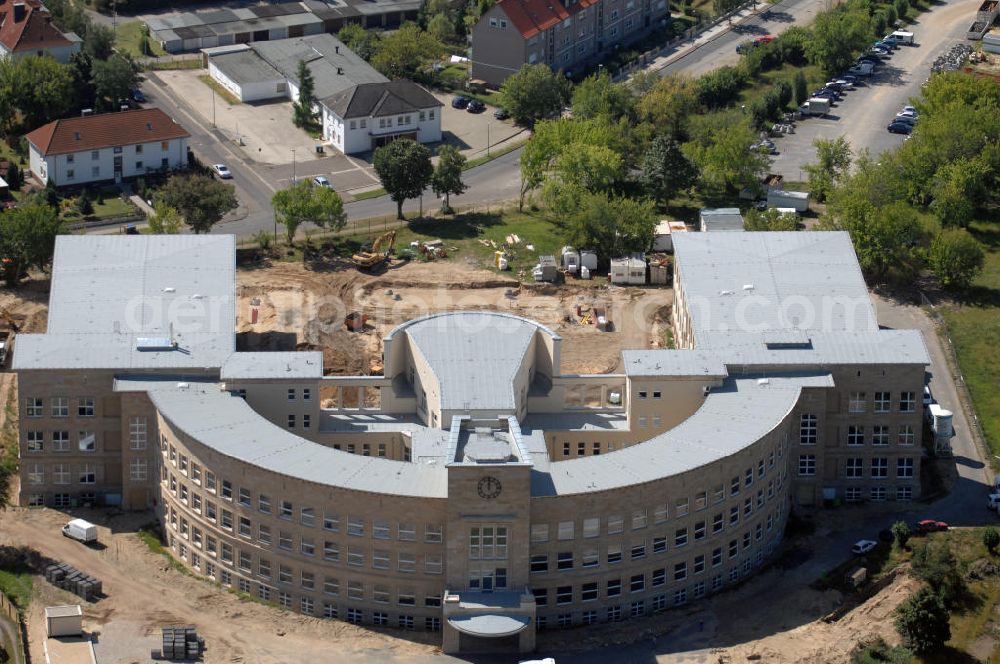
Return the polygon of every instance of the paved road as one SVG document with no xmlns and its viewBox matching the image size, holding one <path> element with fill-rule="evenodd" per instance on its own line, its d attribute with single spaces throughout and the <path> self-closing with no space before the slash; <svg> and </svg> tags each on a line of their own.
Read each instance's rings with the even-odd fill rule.
<svg viewBox="0 0 1000 664">
<path fill-rule="evenodd" d="M 924 14 L 910 28 L 915 34 L 917 45 L 899 47 L 868 84 L 846 94 L 826 119 L 810 118 L 798 123 L 795 134 L 775 139 L 779 152 L 774 161 L 772 171 L 795 181 L 804 180 L 802 166 L 815 161 L 813 141 L 817 138 L 831 139 L 843 135 L 847 138 L 856 154 L 866 147 L 874 156 L 903 143 L 904 136 L 887 132 L 886 126 L 901 107 L 920 95 L 921 86 L 929 75 L 931 62 L 955 43 L 964 42 L 969 22 L 979 4 L 979 0 L 960 0 L 956 2 L 935 7 L 933 11 Z"/>
</svg>

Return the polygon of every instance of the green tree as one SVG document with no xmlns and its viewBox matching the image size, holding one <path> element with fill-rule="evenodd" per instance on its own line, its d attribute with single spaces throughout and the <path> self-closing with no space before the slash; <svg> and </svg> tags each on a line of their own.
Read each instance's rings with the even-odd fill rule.
<svg viewBox="0 0 1000 664">
<path fill-rule="evenodd" d="M 106 60 L 94 60 L 93 65 L 93 80 L 95 95 L 99 103 L 103 104 L 107 108 L 116 108 L 121 101 L 129 98 L 130 93 L 139 83 L 139 70 L 137 65 L 130 57 L 116 53 Z"/>
<path fill-rule="evenodd" d="M 775 208 L 769 208 L 763 211 L 754 209 L 750 209 L 747 214 L 744 223 L 744 230 L 749 231 L 794 231 L 798 229 L 798 215 L 783 213 Z"/>
<path fill-rule="evenodd" d="M 93 60 L 86 52 L 79 52 L 72 55 L 68 66 L 72 84 L 74 107 L 78 109 L 94 107 L 95 91 L 93 79 Z"/>
<path fill-rule="evenodd" d="M 828 139 L 818 138 L 813 141 L 817 157 L 817 163 L 805 165 L 803 170 L 808 173 L 810 192 L 818 202 L 825 201 L 830 192 L 849 171 L 852 155 L 850 145 L 845 137 L 841 136 L 835 139 Z"/>
<path fill-rule="evenodd" d="M 660 78 L 638 102 L 638 114 L 640 118 L 653 124 L 659 132 L 682 141 L 686 136 L 686 130 L 689 116 L 697 110 L 699 90 L 698 83 L 688 77 L 679 75 L 670 75 Z"/>
<path fill-rule="evenodd" d="M 149 234 L 164 235 L 180 234 L 183 224 L 183 220 L 180 213 L 174 208 L 167 206 L 161 201 L 157 201 L 154 205 L 154 213 L 148 216 L 145 232 Z"/>
<path fill-rule="evenodd" d="M 880 637 L 870 637 L 861 641 L 851 653 L 850 664 L 912 664 L 914 654 L 903 646 L 891 647 Z"/>
<path fill-rule="evenodd" d="M 433 37 L 439 41 L 445 43 L 455 42 L 456 36 L 455 23 L 448 13 L 442 12 L 434 15 L 427 23 L 427 32 Z"/>
<path fill-rule="evenodd" d="M 233 185 L 219 181 L 211 177 L 198 174 L 178 174 L 170 177 L 157 193 L 156 202 L 175 209 L 179 212 L 188 226 L 196 233 L 208 233 L 214 225 L 220 221 L 225 214 L 235 209 L 238 204 Z"/>
<path fill-rule="evenodd" d="M 8 79 L 0 83 L 0 97 L 9 95 L 9 102 L 12 108 L 20 111 L 23 117 L 23 125 L 28 131 L 64 115 L 72 103 L 72 77 L 68 67 L 59 63 L 49 56 L 21 58 L 14 63 L 8 58 L 0 71 L 0 78 Z"/>
<path fill-rule="evenodd" d="M 352 51 L 367 61 L 370 61 L 377 49 L 379 41 L 379 35 L 373 31 L 367 30 L 358 23 L 347 23 L 338 33 L 338 39 L 342 42 Z"/>
<path fill-rule="evenodd" d="M 601 256 L 609 258 L 647 249 L 652 242 L 655 226 L 655 205 L 654 201 L 612 196 L 605 192 L 590 193 L 572 184 L 563 184 L 553 188 L 566 187 L 567 191 L 557 214 L 563 217 L 559 220 L 565 224 L 568 242 L 576 246 L 590 246 L 595 248 Z"/>
<path fill-rule="evenodd" d="M 666 136 L 657 136 L 651 143 L 642 160 L 642 181 L 649 195 L 661 205 L 665 205 L 679 193 L 688 189 L 694 184 L 698 176 L 698 170 L 685 155 L 676 141 Z"/>
<path fill-rule="evenodd" d="M 751 146 L 757 141 L 757 136 L 750 128 L 742 115 L 737 112 L 711 118 L 712 122 L 700 127 L 693 140 L 683 145 L 684 154 L 698 167 L 703 186 L 715 192 L 738 192 L 746 187 L 754 191 L 759 190 L 761 180 L 769 170 L 771 161 L 769 156 L 760 151 L 752 150 Z"/>
<path fill-rule="evenodd" d="M 724 107 L 732 103 L 741 89 L 747 84 L 747 76 L 741 68 L 729 66 L 722 66 L 700 77 L 697 82 L 698 98 L 703 105 L 711 109 Z"/>
<path fill-rule="evenodd" d="M 298 63 L 296 76 L 299 82 L 299 91 L 298 98 L 293 105 L 293 120 L 295 125 L 301 128 L 308 128 L 315 124 L 316 117 L 315 106 L 315 85 L 312 73 L 303 59 Z"/>
<path fill-rule="evenodd" d="M 808 100 L 809 96 L 808 84 L 804 73 L 801 69 L 797 70 L 793 80 L 794 96 L 796 105 L 800 106 Z"/>
<path fill-rule="evenodd" d="M 338 231 L 346 222 L 342 198 L 330 188 L 316 186 L 309 180 L 303 180 L 283 190 L 276 192 L 272 198 L 272 205 L 277 221 L 285 227 L 287 244 L 291 245 L 298 229 L 303 223 L 310 223 L 322 227 L 328 227 Z"/>
<path fill-rule="evenodd" d="M 730 13 L 740 6 L 742 0 L 713 0 L 713 9 L 716 15 L 722 15 Z"/>
<path fill-rule="evenodd" d="M 375 150 L 373 158 L 374 169 L 384 187 L 397 206 L 397 219 L 404 219 L 402 207 L 406 199 L 419 197 L 431 181 L 434 171 L 429 150 L 424 146 L 410 139 L 399 139 Z"/>
<path fill-rule="evenodd" d="M 939 595 L 929 588 L 925 587 L 920 589 L 916 594 L 904 602 L 897 610 L 895 625 L 903 639 L 905 645 L 915 653 L 921 655 L 940 649 L 951 637 L 949 615 L 944 603 Z"/>
<path fill-rule="evenodd" d="M 381 73 L 391 79 L 416 77 L 420 70 L 446 51 L 442 43 L 413 23 L 404 23 L 398 30 L 381 38 L 371 59 L 372 65 Z"/>
<path fill-rule="evenodd" d="M 904 20 L 907 15 L 910 5 L 909 0 L 895 0 L 894 5 L 899 18 Z"/>
<path fill-rule="evenodd" d="M 1000 546 L 1000 532 L 998 532 L 996 528 L 990 526 L 983 531 L 982 540 L 984 545 L 990 554 L 994 555 L 998 546 Z"/>
<path fill-rule="evenodd" d="M 93 214 L 94 209 L 93 204 L 93 198 L 89 190 L 85 187 L 81 189 L 81 191 L 76 202 L 76 208 L 81 216 L 87 216 Z"/>
<path fill-rule="evenodd" d="M 954 226 L 965 227 L 972 219 L 978 205 L 984 202 L 991 183 L 995 181 L 995 173 L 986 159 L 982 155 L 972 158 L 964 158 L 944 164 L 936 171 L 932 183 L 931 194 L 933 198 L 930 208 L 944 226 Z"/>
<path fill-rule="evenodd" d="M 574 117 L 585 119 L 592 118 L 603 115 L 613 120 L 632 115 L 634 99 L 628 88 L 623 85 L 614 83 L 606 71 L 603 70 L 586 78 L 574 88 L 572 95 L 572 109 Z"/>
<path fill-rule="evenodd" d="M 851 11 L 842 5 L 833 9 L 819 13 L 814 20 L 812 28 L 814 38 L 806 44 L 807 55 L 813 63 L 820 66 L 826 74 L 833 75 L 842 71 L 852 64 L 856 54 L 866 47 L 873 37 L 868 14 L 860 11 Z"/>
<path fill-rule="evenodd" d="M 620 155 L 609 147 L 582 143 L 561 152 L 553 163 L 553 174 L 565 182 L 574 182 L 590 192 L 607 191 L 625 178 L 625 165 Z"/>
<path fill-rule="evenodd" d="M 910 531 L 909 527 L 905 521 L 896 521 L 891 528 L 891 531 L 895 545 L 900 549 L 904 549 L 910 537 Z"/>
<path fill-rule="evenodd" d="M 453 145 L 441 145 L 438 151 L 438 161 L 431 180 L 431 186 L 436 195 L 445 197 L 443 209 L 447 212 L 451 212 L 450 199 L 451 194 L 459 195 L 467 189 L 467 185 L 462 180 L 462 171 L 467 159 Z"/>
<path fill-rule="evenodd" d="M 15 161 L 11 160 L 9 163 L 5 178 L 4 178 L 8 184 L 11 191 L 17 191 L 23 186 L 24 182 L 23 175 L 20 170 Z"/>
<path fill-rule="evenodd" d="M 979 242 L 963 229 L 945 229 L 933 239 L 928 256 L 929 266 L 945 288 L 960 290 L 968 288 L 982 270 L 985 258 L 983 250 Z"/>
<path fill-rule="evenodd" d="M 501 106 L 509 112 L 516 122 L 530 127 L 543 118 L 550 118 L 560 114 L 570 97 L 570 84 L 561 73 L 552 71 L 546 64 L 526 65 L 505 80 L 500 89 Z"/>
<path fill-rule="evenodd" d="M 958 566 L 958 562 L 946 541 L 926 541 L 914 551 L 912 562 L 912 568 L 915 575 L 920 579 L 926 582 L 940 597 L 946 606 L 954 606 L 966 592 L 966 587 L 964 577 Z"/>
<path fill-rule="evenodd" d="M 13 209 L 0 214 L 0 254 L 10 262 L 5 263 L 3 276 L 8 286 L 16 287 L 23 272 L 32 268 L 45 271 L 52 262 L 56 237 L 63 231 L 63 225 L 56 209 L 37 200 L 30 200 Z"/>
<path fill-rule="evenodd" d="M 114 51 L 115 33 L 111 28 L 106 26 L 91 24 L 87 30 L 82 49 L 96 61 L 108 60 Z"/>
</svg>

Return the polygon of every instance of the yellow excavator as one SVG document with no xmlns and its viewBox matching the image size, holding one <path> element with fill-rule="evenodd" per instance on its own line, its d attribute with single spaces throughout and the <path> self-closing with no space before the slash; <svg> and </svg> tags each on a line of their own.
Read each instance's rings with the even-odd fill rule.
<svg viewBox="0 0 1000 664">
<path fill-rule="evenodd" d="M 352 260 L 358 269 L 370 270 L 378 266 L 387 261 L 393 249 L 396 237 L 396 231 L 394 230 L 386 233 L 375 238 L 373 242 L 370 250 L 362 250 L 352 256 Z"/>
</svg>

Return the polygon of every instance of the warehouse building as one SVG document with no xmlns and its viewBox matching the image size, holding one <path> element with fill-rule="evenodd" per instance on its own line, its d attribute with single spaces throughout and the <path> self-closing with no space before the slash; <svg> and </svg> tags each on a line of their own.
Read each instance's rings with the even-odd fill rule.
<svg viewBox="0 0 1000 664">
<path fill-rule="evenodd" d="M 307 615 L 396 628 L 441 631 L 443 651 L 530 651 L 538 630 L 618 621 L 684 605 L 749 578 L 776 551 L 791 507 L 846 501 L 911 501 L 920 495 L 921 415 L 918 405 L 929 355 L 917 330 L 880 330 L 847 233 L 678 234 L 674 239 L 675 350 L 624 350 L 622 374 L 565 375 L 560 368 L 562 338 L 552 329 L 518 316 L 485 311 L 436 314 L 406 322 L 385 336 L 383 376 L 325 376 L 320 352 L 235 353 L 234 237 L 230 236 L 60 236 L 56 246 L 47 332 L 19 336 L 14 358 L 20 405 L 21 504 L 67 507 L 84 502 L 154 510 L 163 524 L 171 552 L 197 575 Z"/>
</svg>

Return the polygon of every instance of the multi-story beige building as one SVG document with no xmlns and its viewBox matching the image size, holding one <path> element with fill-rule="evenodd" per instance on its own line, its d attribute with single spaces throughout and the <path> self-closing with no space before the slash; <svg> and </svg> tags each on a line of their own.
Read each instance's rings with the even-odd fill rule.
<svg viewBox="0 0 1000 664">
<path fill-rule="evenodd" d="M 922 421 L 918 400 L 928 359 L 919 332 L 879 330 L 846 233 L 691 234 L 676 237 L 676 350 L 625 350 L 622 375 L 576 375 L 560 371 L 561 337 L 541 324 L 503 313 L 463 312 L 427 316 L 399 326 L 385 338 L 383 376 L 324 376 L 320 352 L 235 353 L 234 240 L 226 236 L 65 236 L 56 243 L 48 331 L 19 337 L 13 363 L 19 377 L 22 504 L 67 507 L 82 503 L 156 510 L 174 555 L 199 575 L 303 614 L 409 629 L 441 630 L 445 651 L 531 650 L 538 630 L 622 620 L 694 601 L 750 576 L 778 545 L 790 508 L 836 501 L 908 501 L 918 495 Z"/>
<path fill-rule="evenodd" d="M 663 27 L 669 19 L 667 0 L 501 0 L 485 12 L 472 30 L 471 77 L 496 87 L 526 64 L 544 63 L 554 70 L 573 72 L 588 66 L 656 29 Z"/>
</svg>

